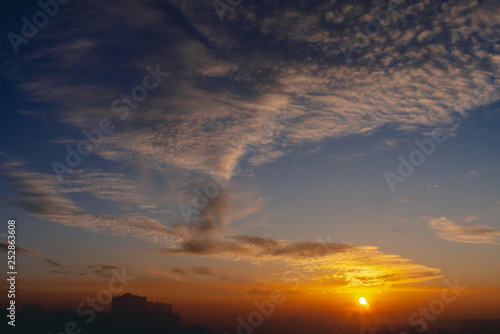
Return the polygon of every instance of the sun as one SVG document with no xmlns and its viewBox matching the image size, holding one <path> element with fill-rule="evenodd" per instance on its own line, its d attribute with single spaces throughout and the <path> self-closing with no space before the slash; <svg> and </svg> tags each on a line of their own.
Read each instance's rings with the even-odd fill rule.
<svg viewBox="0 0 500 334">
<path fill-rule="evenodd" d="M 367 301 L 364 297 L 360 297 L 359 299 L 359 303 L 362 305 L 366 306 L 368 305 Z"/>
</svg>

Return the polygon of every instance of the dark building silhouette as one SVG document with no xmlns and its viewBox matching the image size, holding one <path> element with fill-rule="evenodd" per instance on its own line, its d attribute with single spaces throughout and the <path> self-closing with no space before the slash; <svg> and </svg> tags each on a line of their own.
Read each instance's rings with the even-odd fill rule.
<svg viewBox="0 0 500 334">
<path fill-rule="evenodd" d="M 112 302 L 112 308 L 111 313 L 116 315 L 143 314 L 172 314 L 172 304 L 169 304 L 157 302 L 148 302 L 147 297 L 143 297 L 127 293 L 120 296 L 113 297 Z"/>
<path fill-rule="evenodd" d="M 31 316 L 38 315 L 42 315 L 44 310 L 43 306 L 39 306 L 32 303 L 30 303 L 20 308 L 20 312 L 21 312 L 27 315 L 33 315 Z"/>
<path fill-rule="evenodd" d="M 159 302 L 147 302 L 147 312 L 150 313 L 162 313 L 171 314 L 172 312 L 172 304 L 161 303 Z"/>
<path fill-rule="evenodd" d="M 55 333 L 68 332 L 65 328 L 73 328 L 69 332 L 77 333 L 106 334 L 114 333 L 125 334 L 211 334 L 240 333 L 234 326 L 220 330 L 214 332 L 202 325 L 180 327 L 180 318 L 178 314 L 172 313 L 172 304 L 148 302 L 146 297 L 135 296 L 127 293 L 113 298 L 112 313 L 96 312 L 92 321 L 86 322 L 89 318 L 80 316 L 75 310 L 59 311 L 47 313 L 42 311 L 44 307 L 30 304 L 21 307 L 16 315 L 16 325 L 15 330 L 4 323 L 4 327 L 10 327 L 7 333 L 14 332 L 23 334 L 28 333 Z M 500 319 L 463 319 L 461 320 L 440 320 L 430 323 L 431 327 L 427 332 L 419 333 L 418 328 L 405 326 L 394 329 L 389 326 L 380 324 L 375 328 L 366 329 L 362 334 L 399 334 L 403 331 L 413 334 L 500 334 Z M 276 322 L 271 326 L 255 328 L 252 334 L 278 334 L 282 333 L 293 334 L 359 334 L 359 328 L 340 328 L 311 327 L 310 323 L 298 324 L 299 316 L 290 316 L 281 321 Z M 0 312 L 0 317 L 6 319 L 7 311 L 6 307 L 1 307 Z"/>
<path fill-rule="evenodd" d="M 117 296 L 112 298 L 112 306 L 111 313 L 117 315 L 122 315 L 143 314 L 147 312 L 147 298 L 134 295 L 130 294 L 131 293 L 127 293 L 121 296 Z"/>
<path fill-rule="evenodd" d="M 162 331 L 169 331 L 180 327 L 180 318 L 178 314 L 172 313 L 172 304 L 156 302 L 148 302 L 146 297 L 139 296 L 126 293 L 124 295 L 113 297 L 112 302 L 111 316 L 114 322 L 124 326 L 128 329 L 138 328 L 143 330 L 150 329 L 154 329 Z"/>
<path fill-rule="evenodd" d="M 148 302 L 146 297 L 138 296 L 127 293 L 120 296 L 113 297 L 111 313 L 97 311 L 90 317 L 91 312 L 82 317 L 75 310 L 59 311 L 45 313 L 43 307 L 33 304 L 29 304 L 21 307 L 16 315 L 16 330 L 20 333 L 55 333 L 64 332 L 66 326 L 70 326 L 77 333 L 79 329 L 86 333 L 99 334 L 119 333 L 124 334 L 191 334 L 191 329 L 181 327 L 179 314 L 172 312 L 172 304 L 156 302 Z M 7 311 L 5 307 L 0 312 L 0 316 L 6 319 Z"/>
</svg>

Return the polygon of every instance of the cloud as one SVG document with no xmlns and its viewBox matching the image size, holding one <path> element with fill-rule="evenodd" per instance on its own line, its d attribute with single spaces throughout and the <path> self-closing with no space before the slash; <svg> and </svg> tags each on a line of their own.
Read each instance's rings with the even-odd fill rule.
<svg viewBox="0 0 500 334">
<path fill-rule="evenodd" d="M 379 216 L 376 218 L 378 218 L 390 221 L 394 221 L 402 223 L 413 223 L 420 224 L 420 222 L 419 220 L 403 218 L 391 217 L 383 216 Z"/>
<path fill-rule="evenodd" d="M 470 171 L 465 174 L 467 177 L 472 178 L 478 177 L 484 174 L 492 171 L 494 169 L 489 169 L 485 170 L 474 170 Z"/>
<path fill-rule="evenodd" d="M 18 114 L 22 115 L 26 115 L 31 116 L 38 115 L 39 113 L 34 111 L 26 110 L 22 110 L 18 111 Z"/>
<path fill-rule="evenodd" d="M 47 175 L 28 171 L 22 168 L 23 164 L 4 164 L 0 166 L 11 188 L 18 193 L 8 201 L 23 208 L 29 213 L 43 219 L 97 233 L 110 233 L 114 235 L 128 235 L 158 244 L 161 248 L 149 249 L 151 253 L 165 255 L 183 255 L 213 257 L 236 261 L 247 261 L 256 265 L 271 261 L 283 263 L 290 268 L 300 267 L 310 273 L 308 280 L 314 281 L 329 282 L 339 290 L 360 286 L 385 288 L 391 285 L 422 281 L 438 277 L 439 270 L 411 263 L 406 259 L 382 253 L 375 247 L 363 247 L 344 244 L 335 244 L 323 242 L 287 241 L 244 235 L 231 235 L 232 230 L 229 226 L 232 221 L 246 217 L 257 209 L 263 201 L 257 199 L 254 206 L 248 193 L 239 192 L 235 195 L 223 193 L 208 202 L 204 209 L 200 210 L 199 218 L 190 224 L 182 223 L 169 227 L 160 224 L 154 219 L 144 216 L 108 218 L 94 216 L 85 212 L 64 196 L 69 190 Z M 183 280 L 182 276 L 188 273 L 199 275 L 214 275 L 213 268 L 207 267 L 188 268 L 174 268 L 172 273 L 165 276 L 178 280 Z M 105 265 L 89 266 L 96 273 L 103 274 L 114 266 Z M 62 267 L 61 264 L 45 258 L 47 264 L 54 267 Z M 53 273 L 69 274 L 61 271 Z"/>
<path fill-rule="evenodd" d="M 186 280 L 185 274 L 182 268 L 172 268 L 175 269 L 180 269 L 180 273 L 175 270 L 170 271 L 172 272 L 167 272 L 163 271 L 153 268 L 147 268 L 146 271 L 155 275 L 158 275 L 166 279 L 170 279 L 181 282 Z"/>
<path fill-rule="evenodd" d="M 482 172 L 476 171 L 468 171 L 470 172 L 466 173 L 466 176 L 471 178 L 476 177 L 482 174 L 480 173 Z"/>
<path fill-rule="evenodd" d="M 122 121 L 114 119 L 120 127 L 94 150 L 101 158 L 128 165 L 162 169 L 182 173 L 215 173 L 230 178 L 250 145 L 258 142 L 261 146 L 254 165 L 271 162 L 291 152 L 301 144 L 357 135 L 364 136 L 388 127 L 405 131 L 448 125 L 450 108 L 463 113 L 468 98 L 474 97 L 478 106 L 488 105 L 498 99 L 497 87 L 484 78 L 500 74 L 500 58 L 491 52 L 497 36 L 500 11 L 492 0 L 473 5 L 466 1 L 444 4 L 428 1 L 417 4 L 403 4 L 404 10 L 363 49 L 349 66 L 339 48 L 339 42 L 349 40 L 356 28 L 363 25 L 371 9 L 381 10 L 385 4 L 357 5 L 346 10 L 341 4 L 328 1 L 317 1 L 313 10 L 305 3 L 271 4 L 239 7 L 230 29 L 220 22 L 211 2 L 174 0 L 167 9 L 154 3 L 136 3 L 125 9 L 94 1 L 84 7 L 77 6 L 72 11 L 88 14 L 61 18 L 76 21 L 71 32 L 53 30 L 46 33 L 58 47 L 33 51 L 29 84 L 17 81 L 27 69 L 11 69 L 12 80 L 34 99 L 58 104 L 54 112 L 62 122 L 78 129 L 94 127 L 104 115 L 114 117 L 110 107 L 118 91 L 128 91 L 144 75 L 144 66 L 158 64 L 173 75 Z M 130 46 L 127 42 L 101 35 L 103 27 L 125 33 L 142 46 L 134 49 L 134 59 L 116 56 L 110 69 L 103 53 Z M 167 43 L 150 45 L 141 40 L 143 29 Z M 112 70 L 124 73 L 124 81 L 103 78 L 100 74 Z M 274 121 L 276 113 L 284 109 L 290 118 L 287 124 Z M 93 25 L 78 25 L 80 17 L 98 17 Z M 170 17 L 178 10 L 187 21 L 180 25 Z M 279 129 L 270 137 L 261 137 L 262 129 Z M 67 71 L 79 59 L 80 70 Z M 282 51 L 282 45 L 287 45 L 287 52 Z M 85 26 L 84 34 L 77 26 Z"/>
<path fill-rule="evenodd" d="M 175 273 L 183 275 L 187 274 L 187 270 L 184 268 L 172 268 L 172 271 Z"/>
<path fill-rule="evenodd" d="M 248 191 L 238 191 L 233 195 L 221 190 L 219 195 L 209 200 L 205 199 L 204 207 L 199 210 L 199 215 L 191 216 L 191 222 L 175 222 L 170 227 L 162 224 L 156 219 L 140 214 L 129 214 L 123 217 L 104 217 L 91 214 L 79 207 L 65 195 L 74 192 L 89 191 L 97 198 L 107 198 L 119 202 L 126 198 L 132 198 L 126 193 L 134 191 L 134 184 L 129 180 L 122 181 L 116 174 L 108 179 L 99 177 L 95 180 L 95 175 L 102 176 L 100 172 L 93 170 L 88 172 L 89 178 L 82 182 L 70 180 L 64 183 L 58 183 L 51 175 L 29 171 L 24 168 L 24 162 L 0 164 L 0 173 L 15 194 L 7 200 L 12 204 L 22 208 L 30 214 L 39 218 L 67 226 L 71 226 L 95 233 L 108 233 L 114 235 L 128 235 L 168 247 L 175 247 L 186 244 L 196 249 L 196 238 L 210 238 L 214 235 L 219 235 L 232 232 L 228 225 L 233 221 L 242 219 L 262 208 L 264 201 Z M 107 189 L 103 193 L 92 188 L 95 183 L 98 189 Z M 122 184 L 117 186 L 112 183 Z M 87 175 L 83 172 L 78 174 Z"/>
<path fill-rule="evenodd" d="M 500 58 L 495 50 L 500 9 L 493 0 L 477 2 L 461 1 L 446 3 L 427 1 L 404 5 L 404 10 L 347 64 L 338 43 L 350 40 L 356 27 L 363 26 L 371 9 L 382 10 L 386 4 L 381 1 L 365 6 L 318 0 L 313 8 L 306 2 L 271 3 L 239 6 L 229 26 L 221 24 L 211 2 L 176 0 L 163 4 L 127 1 L 124 7 L 92 0 L 83 5 L 75 4 L 61 19 L 70 29 L 50 28 L 36 39 L 50 47 L 40 48 L 30 42 L 30 52 L 19 55 L 30 62 L 29 67 L 7 62 L 6 77 L 33 101 L 48 103 L 53 107 L 48 113 L 59 121 L 61 127 L 79 130 L 96 128 L 102 117 L 111 117 L 118 128 L 93 150 L 97 156 L 113 165 L 106 170 L 80 168 L 67 175 L 65 184 L 56 184 L 51 175 L 26 169 L 26 162 L 18 161 L 1 166 L 7 185 L 16 194 L 8 201 L 36 217 L 91 232 L 133 236 L 160 245 L 160 254 L 222 257 L 254 262 L 279 261 L 295 266 L 305 262 L 315 278 L 347 285 L 404 282 L 435 277 L 436 271 L 378 251 L 344 244 L 330 245 L 327 252 L 319 243 L 265 239 L 234 232 L 232 222 L 260 210 L 262 203 L 244 200 L 252 197 L 225 191 L 200 210 L 199 218 L 188 224 L 177 219 L 158 219 L 153 215 L 169 209 L 160 205 L 163 198 L 171 207 L 180 202 L 192 203 L 191 185 L 211 172 L 230 181 L 252 145 L 258 148 L 249 165 L 270 163 L 306 144 L 318 146 L 328 139 L 366 136 L 388 128 L 401 131 L 424 131 L 449 124 L 450 111 L 465 113 L 470 98 L 478 108 L 499 100 L 498 87 L 492 79 L 500 75 Z M 128 94 L 145 73 L 144 67 L 156 65 L 173 74 L 122 120 L 109 108 L 120 93 Z M 104 202 L 120 203 L 122 212 L 114 217 L 94 214 L 70 198 L 77 192 L 87 192 Z M 452 239 L 468 233 L 478 240 L 481 233 L 456 225 L 437 224 L 438 232 Z M 62 146 L 86 139 L 82 137 L 55 138 L 52 142 L 61 145 L 60 161 L 64 162 L 66 152 Z M 369 154 L 363 151 L 349 155 L 335 154 L 337 159 L 346 160 Z M 388 139 L 374 148 L 393 147 L 398 143 Z M 485 229 L 482 234 L 496 240 L 495 230 Z M 161 43 L 147 43 L 143 37 L 145 32 Z M 386 268 L 386 263 L 394 265 L 395 273 Z M 341 270 L 330 274 L 328 265 Z M 320 255 L 313 254 L 319 245 Z M 371 273 L 357 268 L 370 268 Z M 113 73 L 121 73 L 118 81 Z"/>
<path fill-rule="evenodd" d="M 229 187 L 220 191 L 218 195 L 212 198 L 208 198 L 204 196 L 194 196 L 189 200 L 186 201 L 182 204 L 192 204 L 191 208 L 201 207 L 200 209 L 196 209 L 196 213 L 189 216 L 187 221 L 175 225 L 176 228 L 188 230 L 190 235 L 195 236 L 201 236 L 201 237 L 218 234 L 226 234 L 232 231 L 230 227 L 232 222 L 246 218 L 262 209 L 265 204 L 265 199 L 258 196 L 255 193 L 239 189 L 235 186 L 233 191 L 229 193 Z M 207 180 L 200 184 L 208 184 Z"/>
<path fill-rule="evenodd" d="M 156 275 L 160 275 L 167 279 L 172 279 L 178 281 L 187 281 L 190 279 L 195 279 L 195 276 L 212 276 L 223 280 L 227 279 L 227 275 L 216 275 L 216 269 L 212 267 L 175 267 L 170 269 L 170 272 L 165 272 L 160 270 L 154 269 L 148 269 L 147 271 L 152 273 Z"/>
<path fill-rule="evenodd" d="M 24 247 L 22 247 L 16 244 L 16 254 L 25 255 L 25 256 L 32 255 L 39 255 L 40 253 L 29 249 Z M 0 241 L 0 249 L 4 251 L 8 251 L 8 247 L 10 244 L 6 241 Z"/>
<path fill-rule="evenodd" d="M 110 271 L 119 269 L 121 268 L 116 266 L 110 265 L 98 264 L 96 265 L 89 265 L 88 268 L 93 270 L 93 273 L 103 276 L 108 276 L 110 272 Z"/>
<path fill-rule="evenodd" d="M 444 240 L 466 243 L 475 243 L 500 244 L 500 229 L 484 225 L 479 224 L 459 225 L 454 222 L 449 220 L 444 217 L 438 218 L 428 218 L 428 226 L 436 231 L 437 235 Z M 477 220 L 477 217 L 468 216 L 465 221 L 470 223 L 471 222 Z"/>
<path fill-rule="evenodd" d="M 182 275 L 187 275 L 191 273 L 193 274 L 200 275 L 208 275 L 213 276 L 215 272 L 215 268 L 211 267 L 194 267 L 182 268 L 176 267 L 178 268 L 172 268 L 172 272 Z"/>
<path fill-rule="evenodd" d="M 470 223 L 475 221 L 480 219 L 479 218 L 478 216 L 470 215 L 471 216 L 467 216 L 464 220 L 466 223 Z"/>
<path fill-rule="evenodd" d="M 377 148 L 381 149 L 385 149 L 394 147 L 398 145 L 398 143 L 402 142 L 405 140 L 397 139 L 388 138 L 381 141 L 381 143 L 382 145 L 377 146 Z"/>
<path fill-rule="evenodd" d="M 76 227 L 96 233 L 105 232 L 116 235 L 131 235 L 157 243 L 169 244 L 183 232 L 177 229 L 164 226 L 155 219 L 139 214 L 130 214 L 125 217 L 110 218 L 89 214 L 82 209 L 76 206 L 72 200 L 63 195 L 70 191 L 57 182 L 53 176 L 42 173 L 28 171 L 22 168 L 23 163 L 10 164 L 6 163 L 0 166 L 0 174 L 4 177 L 5 181 L 16 194 L 8 199 L 8 202 L 21 208 L 33 216 L 64 225 Z"/>
<path fill-rule="evenodd" d="M 211 267 L 194 267 L 193 270 L 194 273 L 198 275 L 208 275 L 213 276 L 215 272 L 215 268 Z"/>
<path fill-rule="evenodd" d="M 81 169 L 72 171 L 71 174 L 66 176 L 63 183 L 59 188 L 61 193 L 65 193 L 69 194 L 74 193 L 89 192 L 95 197 L 102 200 L 115 202 L 125 208 L 130 207 L 134 209 L 153 213 L 162 207 L 161 203 L 168 199 L 172 199 L 172 187 L 162 184 L 162 190 L 156 185 L 150 179 L 158 175 L 132 177 L 124 173 L 112 172 L 103 172 L 102 170 L 89 168 L 90 169 Z M 182 186 L 180 182 L 176 186 Z"/>
<path fill-rule="evenodd" d="M 347 292 L 354 288 L 367 288 L 384 289 L 396 284 L 404 284 L 424 281 L 439 277 L 439 269 L 430 268 L 421 265 L 413 264 L 408 260 L 394 255 L 385 254 L 379 251 L 374 247 L 318 242 L 288 241 L 269 239 L 251 236 L 237 236 L 228 238 L 222 238 L 215 240 L 209 238 L 190 240 L 182 244 L 180 248 L 170 249 L 150 249 L 149 253 L 165 255 L 191 255 L 223 258 L 235 261 L 249 261 L 257 265 L 267 262 L 284 263 L 291 270 L 274 275 L 270 280 L 275 283 L 290 283 L 290 279 L 299 269 L 303 282 L 318 282 L 327 286 L 328 291 Z"/>
<path fill-rule="evenodd" d="M 66 276 L 71 275 L 72 275 L 71 271 L 67 270 L 64 271 L 52 270 L 47 272 L 51 273 L 58 274 Z"/>
<path fill-rule="evenodd" d="M 407 233 L 405 229 L 395 228 L 391 228 L 390 230 L 399 234 L 400 235 L 404 236 L 408 234 Z"/>
<path fill-rule="evenodd" d="M 332 158 L 337 159 L 341 161 L 348 161 L 357 158 L 362 157 L 367 155 L 369 153 L 363 152 L 358 152 L 356 153 L 355 153 L 347 155 L 341 155 L 337 154 L 332 156 Z"/>
<path fill-rule="evenodd" d="M 64 266 L 52 260 L 47 258 L 43 258 L 43 259 L 46 263 L 47 264 L 50 266 L 57 267 L 62 267 Z"/>
</svg>

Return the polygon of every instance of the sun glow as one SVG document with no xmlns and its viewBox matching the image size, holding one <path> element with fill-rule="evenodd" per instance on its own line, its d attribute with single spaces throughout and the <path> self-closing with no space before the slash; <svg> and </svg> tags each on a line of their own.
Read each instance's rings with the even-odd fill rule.
<svg viewBox="0 0 500 334">
<path fill-rule="evenodd" d="M 359 299 L 359 303 L 362 305 L 366 306 L 368 305 L 367 301 L 364 297 L 360 297 Z"/>
</svg>

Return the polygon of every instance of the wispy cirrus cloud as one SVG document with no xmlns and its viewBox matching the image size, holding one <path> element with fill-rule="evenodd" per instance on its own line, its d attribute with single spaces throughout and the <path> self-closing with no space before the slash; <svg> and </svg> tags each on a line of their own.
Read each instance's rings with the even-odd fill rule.
<svg viewBox="0 0 500 334">
<path fill-rule="evenodd" d="M 172 279 L 178 281 L 186 281 L 190 279 L 195 279 L 200 276 L 211 276 L 218 279 L 222 280 L 227 279 L 227 275 L 223 275 L 216 273 L 216 268 L 204 266 L 205 267 L 175 267 L 170 269 L 170 271 L 164 271 L 156 269 L 148 269 L 147 271 L 155 275 L 161 276 L 165 278 Z"/>
<path fill-rule="evenodd" d="M 5 181 L 15 194 L 9 198 L 8 202 L 21 208 L 33 216 L 64 225 L 76 227 L 96 233 L 105 232 L 117 235 L 131 235 L 158 243 L 164 242 L 169 243 L 175 235 L 181 233 L 177 229 L 164 226 L 155 219 L 140 214 L 130 215 L 123 217 L 111 218 L 94 215 L 86 212 L 64 195 L 70 190 L 64 188 L 50 175 L 29 171 L 23 168 L 25 162 L 16 162 L 15 164 L 7 163 L 0 165 L 0 172 Z"/>
<path fill-rule="evenodd" d="M 211 267 L 195 267 L 193 268 L 192 268 L 194 273 L 198 275 L 206 275 L 213 276 L 215 273 L 215 268 Z"/>
<path fill-rule="evenodd" d="M 444 217 L 436 218 L 428 218 L 428 226 L 436 231 L 437 235 L 444 240 L 466 243 L 483 243 L 500 245 L 500 229 L 489 226 L 478 224 L 469 224 L 472 222 L 477 220 L 478 218 L 474 216 L 470 216 L 465 219 L 465 223 L 470 223 L 466 225 L 461 225 L 449 220 Z"/>
<path fill-rule="evenodd" d="M 474 178 L 479 177 L 487 173 L 494 171 L 494 169 L 486 169 L 482 170 L 471 170 L 464 175 L 470 178 Z"/>
<path fill-rule="evenodd" d="M 61 267 L 59 268 L 65 267 L 59 263 L 56 262 L 48 258 L 43 258 L 43 259 L 47 265 L 54 267 Z"/>
<path fill-rule="evenodd" d="M 211 276 L 215 275 L 216 269 L 212 267 L 174 267 L 176 268 L 172 268 L 172 272 L 182 275 L 194 274 L 197 275 L 207 275 Z"/>
<path fill-rule="evenodd" d="M 68 270 L 52 270 L 48 271 L 49 273 L 61 275 L 68 276 L 72 275 L 72 272 Z"/>
</svg>

